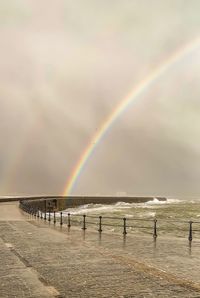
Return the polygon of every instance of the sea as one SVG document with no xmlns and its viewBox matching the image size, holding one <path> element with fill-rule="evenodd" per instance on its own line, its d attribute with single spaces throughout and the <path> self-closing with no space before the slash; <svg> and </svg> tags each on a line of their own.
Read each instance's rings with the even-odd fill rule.
<svg viewBox="0 0 200 298">
<path fill-rule="evenodd" d="M 67 220 L 68 213 L 70 213 L 71 225 L 82 226 L 85 214 L 85 226 L 88 228 L 99 229 L 100 221 L 101 216 L 101 227 L 102 231 L 107 230 L 119 233 L 123 233 L 124 231 L 127 233 L 151 234 L 155 236 L 162 235 L 166 235 L 180 237 L 188 237 L 189 234 L 200 239 L 200 199 L 175 199 L 171 198 L 164 201 L 159 201 L 156 197 L 153 201 L 149 201 L 145 203 L 132 203 L 118 202 L 114 204 L 90 204 L 84 205 L 74 208 L 68 208 L 63 214 Z"/>
</svg>

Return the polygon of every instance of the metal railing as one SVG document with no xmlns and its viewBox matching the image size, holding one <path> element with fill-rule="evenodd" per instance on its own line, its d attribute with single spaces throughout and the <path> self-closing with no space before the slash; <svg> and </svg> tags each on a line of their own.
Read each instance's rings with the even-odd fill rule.
<svg viewBox="0 0 200 298">
<path fill-rule="evenodd" d="M 70 213 L 66 211 L 60 212 L 46 210 L 43 212 L 36 206 L 29 201 L 20 201 L 20 208 L 25 212 L 36 218 L 46 221 L 55 225 L 58 224 L 61 226 L 65 225 L 69 229 L 73 226 L 79 226 L 85 231 L 89 225 L 96 226 L 97 231 L 101 234 L 106 227 L 113 227 L 117 228 L 126 236 L 130 229 L 139 230 L 144 230 L 152 235 L 155 240 L 160 232 L 166 229 L 169 229 L 169 225 L 171 225 L 171 230 L 175 229 L 187 233 L 188 240 L 191 242 L 194 237 L 194 233 L 200 232 L 200 230 L 195 227 L 200 224 L 200 221 L 184 220 L 158 219 L 130 218 L 124 217 L 88 215 L 84 214 L 76 214 Z M 165 223 L 165 226 L 162 224 Z"/>
</svg>

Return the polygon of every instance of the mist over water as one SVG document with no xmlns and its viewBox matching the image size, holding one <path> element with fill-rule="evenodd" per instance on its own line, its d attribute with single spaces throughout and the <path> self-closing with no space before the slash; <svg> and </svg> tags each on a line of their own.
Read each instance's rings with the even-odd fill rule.
<svg viewBox="0 0 200 298">
<path fill-rule="evenodd" d="M 0 194 L 59 194 L 63 192 L 66 183 L 77 160 L 99 126 L 122 98 L 147 75 L 177 50 L 200 35 L 199 1 L 166 1 L 152 0 L 151 4 L 146 1 L 83 1 L 55 1 L 51 3 L 45 0 L 40 3 L 36 1 L 4 1 L 0 3 L 0 40 L 1 45 L 0 66 L 0 115 L 1 119 L 0 130 Z M 200 143 L 199 139 L 200 127 L 200 90 L 199 86 L 200 72 L 200 51 L 198 49 L 178 63 L 141 96 L 137 103 L 132 105 L 128 111 L 121 116 L 99 145 L 85 168 L 74 190 L 74 194 L 105 194 L 115 195 L 121 193 L 136 195 L 172 196 L 182 198 L 198 197 L 200 190 L 199 182 L 200 170 Z"/>
</svg>

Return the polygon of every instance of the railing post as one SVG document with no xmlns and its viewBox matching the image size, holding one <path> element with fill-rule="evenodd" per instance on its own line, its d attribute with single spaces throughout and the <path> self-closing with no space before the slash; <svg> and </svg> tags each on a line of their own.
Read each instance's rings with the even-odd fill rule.
<svg viewBox="0 0 200 298">
<path fill-rule="evenodd" d="M 43 213 L 44 212 L 40 211 L 40 218 L 43 219 Z"/>
<path fill-rule="evenodd" d="M 157 237 L 157 219 L 154 219 L 154 228 L 153 231 L 154 229 L 153 234 L 154 239 L 158 238 Z"/>
<path fill-rule="evenodd" d="M 189 235 L 188 240 L 191 241 L 192 241 L 193 237 L 192 233 L 193 231 L 192 230 L 192 226 L 193 222 L 191 220 L 189 223 Z"/>
<path fill-rule="evenodd" d="M 126 225 L 126 218 L 123 218 L 123 234 L 126 235 L 127 234 Z"/>
<path fill-rule="evenodd" d="M 49 215 L 48 218 L 49 223 L 51 220 L 51 216 L 50 209 L 48 215 Z"/>
<path fill-rule="evenodd" d="M 56 220 L 55 211 L 54 212 L 54 224 L 56 224 Z"/>
<path fill-rule="evenodd" d="M 68 213 L 68 228 L 72 227 L 71 226 L 71 224 L 70 213 Z"/>
<path fill-rule="evenodd" d="M 88 229 L 86 227 L 86 215 L 83 215 L 83 225 L 82 229 L 84 230 Z"/>
<path fill-rule="evenodd" d="M 99 216 L 99 228 L 98 230 L 101 234 L 102 230 L 102 216 Z"/>
<path fill-rule="evenodd" d="M 38 219 L 40 216 L 39 212 L 39 208 L 38 207 L 37 214 Z"/>
<path fill-rule="evenodd" d="M 62 226 L 63 225 L 63 221 L 62 212 L 60 212 L 60 225 Z"/>
<path fill-rule="evenodd" d="M 47 211 L 46 204 L 46 199 L 45 202 L 45 209 L 44 220 L 47 220 L 47 213 L 46 215 Z"/>
</svg>

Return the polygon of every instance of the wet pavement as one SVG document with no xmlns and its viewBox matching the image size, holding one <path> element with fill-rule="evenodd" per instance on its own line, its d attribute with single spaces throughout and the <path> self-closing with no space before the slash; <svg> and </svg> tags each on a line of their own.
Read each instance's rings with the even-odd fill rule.
<svg viewBox="0 0 200 298">
<path fill-rule="evenodd" d="M 0 259 L 1 263 L 0 280 L 0 297 L 93 297 L 122 297 L 126 298 L 137 297 L 200 297 L 200 259 L 199 255 L 200 241 L 194 240 L 191 246 L 186 239 L 161 237 L 154 241 L 152 236 L 142 236 L 131 234 L 125 237 L 120 234 L 109 232 L 100 234 L 90 228 L 84 231 L 77 227 L 73 227 L 69 230 L 65 225 L 61 228 L 38 219 L 22 214 L 17 205 L 0 203 L 1 214 L 0 227 Z"/>
<path fill-rule="evenodd" d="M 26 215 L 24 215 L 18 207 L 19 203 L 17 202 L 7 202 L 1 203 L 0 201 L 0 221 L 11 221 L 15 220 L 16 221 L 20 220 L 24 221 L 26 219 Z"/>
</svg>

